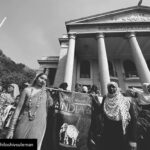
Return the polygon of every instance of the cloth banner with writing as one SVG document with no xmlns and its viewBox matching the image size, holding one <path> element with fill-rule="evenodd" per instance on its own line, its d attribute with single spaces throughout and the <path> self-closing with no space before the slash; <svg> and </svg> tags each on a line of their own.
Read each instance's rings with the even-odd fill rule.
<svg viewBox="0 0 150 150">
<path fill-rule="evenodd" d="M 91 123 L 91 113 L 92 101 L 92 97 L 87 94 L 83 93 L 59 91 L 57 91 L 57 98 L 55 96 L 55 100 L 57 99 L 57 101 L 55 105 L 55 110 L 53 124 L 53 149 L 56 150 L 83 150 L 89 150 L 88 145 L 89 131 Z"/>
</svg>

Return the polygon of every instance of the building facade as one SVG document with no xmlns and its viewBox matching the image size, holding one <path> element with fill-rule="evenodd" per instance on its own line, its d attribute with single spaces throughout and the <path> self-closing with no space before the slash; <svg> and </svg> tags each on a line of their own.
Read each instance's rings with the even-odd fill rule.
<svg viewBox="0 0 150 150">
<path fill-rule="evenodd" d="M 53 72 L 53 79 L 55 78 L 53 85 L 54 86 L 58 87 L 60 83 L 67 82 L 69 86 L 68 87 L 69 90 L 74 90 L 76 83 L 89 86 L 93 85 L 93 84 L 97 85 L 103 95 L 107 93 L 107 88 L 106 86 L 108 82 L 113 81 L 117 82 L 120 88 L 124 91 L 128 88 L 133 87 L 141 88 L 142 83 L 146 82 L 150 82 L 150 70 L 149 72 L 150 64 L 150 7 L 144 6 L 135 6 L 130 8 L 121 9 L 105 13 L 74 20 L 66 22 L 67 34 L 62 36 L 62 38 L 59 38 L 60 44 L 60 53 L 59 57 L 49 57 L 42 59 L 38 61 L 41 69 L 47 68 L 49 72 L 49 78 L 52 71 L 51 68 L 55 68 Z"/>
</svg>

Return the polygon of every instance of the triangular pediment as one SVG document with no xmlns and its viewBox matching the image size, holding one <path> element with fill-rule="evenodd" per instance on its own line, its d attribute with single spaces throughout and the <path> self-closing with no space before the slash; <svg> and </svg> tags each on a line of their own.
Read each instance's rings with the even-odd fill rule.
<svg viewBox="0 0 150 150">
<path fill-rule="evenodd" d="M 113 23 L 133 22 L 150 22 L 150 7 L 144 6 L 135 6 L 133 7 L 122 9 L 117 10 L 101 14 L 93 15 L 94 16 L 89 16 L 87 17 L 74 20 L 73 20 L 66 22 L 66 25 L 70 25 L 83 24 L 88 24 L 109 23 Z"/>
</svg>

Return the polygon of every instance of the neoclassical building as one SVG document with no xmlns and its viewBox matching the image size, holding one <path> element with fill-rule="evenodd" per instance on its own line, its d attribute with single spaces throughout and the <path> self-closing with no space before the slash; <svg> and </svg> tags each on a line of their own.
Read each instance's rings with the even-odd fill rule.
<svg viewBox="0 0 150 150">
<path fill-rule="evenodd" d="M 69 86 L 67 89 L 74 90 L 76 82 L 80 84 L 90 86 L 94 84 L 98 86 L 101 89 L 102 95 L 106 94 L 107 90 L 106 86 L 108 82 L 113 81 L 118 82 L 120 88 L 124 91 L 128 88 L 133 87 L 141 88 L 142 83 L 146 82 L 150 82 L 150 16 L 150 7 L 144 6 L 135 6 L 127 8 L 104 13 L 86 17 L 74 20 L 68 21 L 66 23 L 67 34 L 63 35 L 59 40 L 60 44 L 60 55 L 57 57 L 50 56 L 37 61 L 40 63 L 40 69 L 46 69 L 49 73 L 49 77 L 51 81 L 50 85 L 57 86 L 63 82 L 67 82 Z"/>
</svg>

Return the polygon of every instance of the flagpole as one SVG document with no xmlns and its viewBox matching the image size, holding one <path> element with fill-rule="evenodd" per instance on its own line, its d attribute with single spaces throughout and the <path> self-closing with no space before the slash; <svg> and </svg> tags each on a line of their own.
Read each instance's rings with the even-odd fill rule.
<svg viewBox="0 0 150 150">
<path fill-rule="evenodd" d="M 4 17 L 1 23 L 0 24 L 0 29 L 2 27 L 7 18 L 8 17 Z"/>
<path fill-rule="evenodd" d="M 139 0 L 138 5 L 138 6 L 142 6 L 141 5 L 143 1 L 144 0 Z"/>
</svg>

